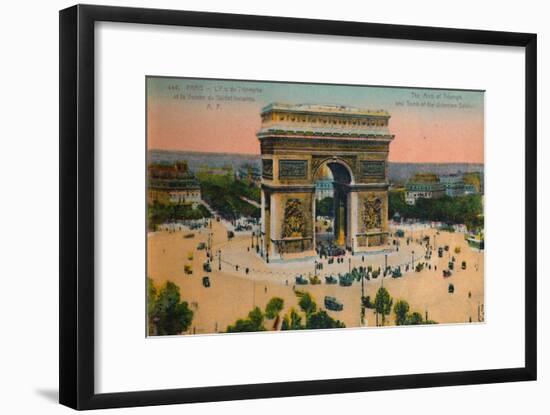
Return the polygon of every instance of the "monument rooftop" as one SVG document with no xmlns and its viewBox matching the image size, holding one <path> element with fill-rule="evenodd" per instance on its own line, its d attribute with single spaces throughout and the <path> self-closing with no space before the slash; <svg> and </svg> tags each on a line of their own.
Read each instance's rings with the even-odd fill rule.
<svg viewBox="0 0 550 415">
<path fill-rule="evenodd" d="M 390 117 L 390 115 L 387 111 L 380 109 L 375 110 L 334 104 L 306 104 L 272 103 L 262 108 L 261 114 L 277 111 L 284 112 L 291 112 L 307 114 L 326 115 L 350 115 L 367 116 Z"/>
</svg>

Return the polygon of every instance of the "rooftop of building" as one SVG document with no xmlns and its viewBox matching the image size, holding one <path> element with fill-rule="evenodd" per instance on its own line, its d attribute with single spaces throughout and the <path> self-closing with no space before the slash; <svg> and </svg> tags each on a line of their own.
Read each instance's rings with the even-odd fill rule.
<svg viewBox="0 0 550 415">
<path fill-rule="evenodd" d="M 439 176 L 433 173 L 417 173 L 411 178 L 410 182 L 419 183 L 439 183 Z"/>
<path fill-rule="evenodd" d="M 386 110 L 380 109 L 375 110 L 335 104 L 310 104 L 306 103 L 300 104 L 276 103 L 272 103 L 262 108 L 261 114 L 263 114 L 275 111 L 289 112 L 293 112 L 305 114 L 313 114 L 320 115 L 318 114 L 335 115 L 361 115 L 385 117 L 390 117 L 390 114 Z"/>
</svg>

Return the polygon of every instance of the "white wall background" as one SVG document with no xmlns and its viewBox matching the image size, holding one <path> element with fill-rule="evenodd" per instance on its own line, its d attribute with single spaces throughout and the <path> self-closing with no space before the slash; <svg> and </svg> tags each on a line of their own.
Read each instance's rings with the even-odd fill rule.
<svg viewBox="0 0 550 415">
<path fill-rule="evenodd" d="M 4 413 L 69 413 L 68 409 L 57 405 L 58 200 L 58 10 L 73 4 L 67 1 L 56 0 L 47 2 L 6 2 L 2 9 L 0 71 L 2 80 L 0 106 L 1 121 L 0 176 L 2 195 L 0 206 L 0 274 L 3 278 L 0 306 L 2 341 L 0 345 L 0 411 Z M 390 0 L 382 2 L 358 2 L 343 0 L 329 3 L 281 0 L 275 2 L 206 0 L 180 1 L 113 1 L 109 4 L 117 5 L 228 12 L 453 27 L 534 32 L 539 34 L 539 257 L 546 253 L 542 234 L 550 234 L 550 224 L 541 214 L 550 202 L 548 192 L 541 191 L 550 171 L 542 162 L 542 156 L 550 147 L 542 138 L 548 128 L 543 119 L 544 100 L 550 96 L 550 90 L 545 75 L 550 48 L 545 2 L 525 0 L 521 2 L 484 2 L 465 0 L 458 2 Z M 293 398 L 131 409 L 122 410 L 127 413 L 179 413 L 183 410 L 191 414 L 230 413 L 297 413 L 301 411 L 314 411 L 319 414 L 357 411 L 364 412 L 442 414 L 489 413 L 512 414 L 534 409 L 537 414 L 549 409 L 550 367 L 545 355 L 545 347 L 550 339 L 549 331 L 542 328 L 550 312 L 549 303 L 541 304 L 546 285 L 543 280 L 544 265 L 539 262 L 539 381 L 535 382 Z"/>
</svg>

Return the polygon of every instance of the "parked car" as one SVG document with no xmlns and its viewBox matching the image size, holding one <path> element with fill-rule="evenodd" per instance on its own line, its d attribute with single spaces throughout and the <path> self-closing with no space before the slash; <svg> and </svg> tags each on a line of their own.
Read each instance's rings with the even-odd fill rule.
<svg viewBox="0 0 550 415">
<path fill-rule="evenodd" d="M 449 270 L 453 270 L 454 268 L 454 262 L 450 261 L 449 263 L 448 261 L 448 266 Z"/>
<path fill-rule="evenodd" d="M 325 283 L 328 284 L 336 284 L 338 282 L 336 278 L 331 275 L 332 276 L 325 277 Z"/>
<path fill-rule="evenodd" d="M 443 277 L 445 277 L 446 278 L 451 276 L 452 274 L 453 273 L 449 270 L 443 270 Z"/>
<path fill-rule="evenodd" d="M 203 270 L 206 272 L 210 272 L 212 271 L 210 262 L 206 261 L 208 262 L 203 263 Z"/>
<path fill-rule="evenodd" d="M 332 311 L 342 311 L 343 309 L 343 304 L 338 301 L 335 297 L 329 296 L 325 296 L 324 301 L 325 308 Z"/>
<path fill-rule="evenodd" d="M 197 250 L 202 250 L 206 249 L 206 245 L 205 242 L 200 242 L 197 246 Z"/>
<path fill-rule="evenodd" d="M 466 261 L 462 261 L 461 265 L 461 269 L 463 270 L 467 270 L 466 269 L 467 266 Z"/>
<path fill-rule="evenodd" d="M 203 286 L 207 288 L 210 287 L 211 284 L 208 276 L 204 276 L 202 279 L 202 282 Z"/>
<path fill-rule="evenodd" d="M 345 275 L 340 275 L 339 278 L 339 285 L 344 287 L 351 286 L 352 284 L 352 279 L 351 274 L 347 274 Z"/>
<path fill-rule="evenodd" d="M 439 258 L 443 257 L 443 249 L 444 248 L 440 247 L 438 249 L 438 257 L 441 257 Z"/>
<path fill-rule="evenodd" d="M 454 286 L 453 284 L 449 284 L 448 289 L 448 293 L 452 294 L 453 292 L 454 294 Z"/>
<path fill-rule="evenodd" d="M 295 281 L 297 285 L 306 285 L 308 284 L 308 280 L 301 275 L 296 277 L 295 276 Z"/>
<path fill-rule="evenodd" d="M 395 269 L 394 269 L 392 273 L 392 277 L 395 278 L 396 278 L 402 277 L 402 275 L 400 267 L 399 267 Z"/>
<path fill-rule="evenodd" d="M 191 265 L 184 265 L 184 273 L 187 275 L 192 275 L 193 273 L 193 269 Z"/>
<path fill-rule="evenodd" d="M 311 285 L 316 285 L 321 284 L 321 281 L 319 277 L 318 276 L 314 276 L 309 278 L 309 281 Z"/>
</svg>

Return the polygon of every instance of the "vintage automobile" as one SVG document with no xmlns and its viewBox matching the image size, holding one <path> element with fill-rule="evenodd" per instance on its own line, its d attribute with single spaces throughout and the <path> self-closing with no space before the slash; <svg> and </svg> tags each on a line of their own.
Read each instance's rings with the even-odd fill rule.
<svg viewBox="0 0 550 415">
<path fill-rule="evenodd" d="M 332 311 L 342 311 L 343 309 L 343 304 L 338 301 L 335 297 L 329 296 L 325 296 L 324 301 L 325 308 Z"/>
<path fill-rule="evenodd" d="M 449 251 L 449 246 L 447 245 L 445 245 L 444 248 L 445 251 Z"/>
<path fill-rule="evenodd" d="M 466 261 L 462 261 L 461 265 L 461 269 L 464 270 L 466 270 L 467 266 Z"/>
<path fill-rule="evenodd" d="M 454 294 L 454 286 L 453 284 L 449 284 L 448 289 L 448 293 L 452 294 L 453 292 Z"/>
<path fill-rule="evenodd" d="M 401 268 L 399 267 L 395 269 L 394 269 L 392 273 L 392 278 L 397 278 L 402 277 Z"/>
<path fill-rule="evenodd" d="M 202 279 L 202 282 L 203 286 L 207 288 L 211 286 L 210 281 L 208 276 L 204 276 Z"/>
<path fill-rule="evenodd" d="M 211 265 L 209 261 L 208 261 L 204 263 L 203 264 L 203 270 L 206 272 L 212 272 L 212 270 Z"/>
<path fill-rule="evenodd" d="M 451 276 L 452 274 L 453 273 L 449 270 L 443 270 L 443 277 L 445 277 L 446 278 Z"/>
<path fill-rule="evenodd" d="M 184 265 L 184 273 L 187 275 L 192 275 L 193 273 L 193 269 L 191 265 Z"/>
<path fill-rule="evenodd" d="M 205 242 L 200 242 L 197 246 L 197 250 L 202 250 L 206 249 L 206 245 Z"/>
<path fill-rule="evenodd" d="M 336 278 L 334 276 L 330 275 L 325 277 L 325 282 L 326 284 L 330 284 L 332 285 L 337 283 L 338 282 Z"/>
<path fill-rule="evenodd" d="M 444 248 L 440 247 L 438 249 L 438 257 L 441 257 L 439 258 L 443 257 L 443 249 Z"/>
<path fill-rule="evenodd" d="M 297 285 L 306 285 L 308 284 L 308 280 L 301 275 L 295 277 L 295 281 Z"/>
<path fill-rule="evenodd" d="M 448 261 L 448 266 L 449 270 L 453 270 L 454 268 L 454 262 L 450 261 L 449 263 Z"/>
<path fill-rule="evenodd" d="M 344 275 L 339 275 L 339 285 L 344 287 L 351 286 L 352 284 L 353 279 L 351 275 L 352 274 L 346 274 Z"/>
<path fill-rule="evenodd" d="M 316 285 L 321 284 L 321 280 L 318 276 L 314 276 L 309 278 L 309 281 L 311 285 Z"/>
<path fill-rule="evenodd" d="M 396 229 L 395 236 L 400 238 L 404 237 L 404 233 L 405 234 L 403 230 L 402 229 L 398 229 L 397 231 Z"/>
</svg>

